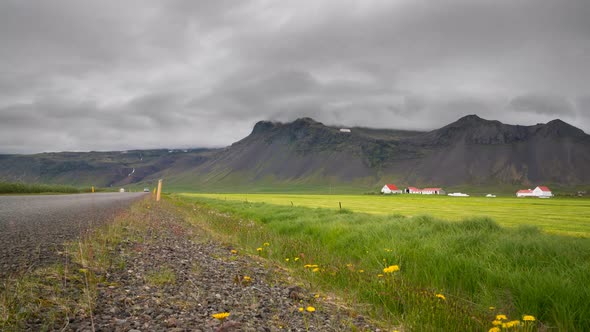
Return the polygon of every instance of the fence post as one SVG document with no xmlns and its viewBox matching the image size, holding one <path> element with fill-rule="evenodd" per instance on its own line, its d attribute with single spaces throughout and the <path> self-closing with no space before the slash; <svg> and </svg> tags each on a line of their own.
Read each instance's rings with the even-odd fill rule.
<svg viewBox="0 0 590 332">
<path fill-rule="evenodd" d="M 161 196 L 162 184 L 162 179 L 159 179 L 158 182 L 157 192 L 156 197 L 156 201 L 160 201 Z"/>
<path fill-rule="evenodd" d="M 340 211 L 342 209 L 342 205 L 340 201 L 339 203 L 339 205 Z"/>
<path fill-rule="evenodd" d="M 94 193 L 95 191 L 95 189 L 93 185 L 91 188 L 91 192 Z"/>
</svg>

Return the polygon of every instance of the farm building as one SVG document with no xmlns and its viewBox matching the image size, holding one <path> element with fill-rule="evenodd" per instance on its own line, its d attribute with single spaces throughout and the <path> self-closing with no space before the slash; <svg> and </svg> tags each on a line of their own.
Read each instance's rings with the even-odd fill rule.
<svg viewBox="0 0 590 332">
<path fill-rule="evenodd" d="M 345 128 L 341 128 L 339 131 L 343 133 L 351 133 L 351 129 Z"/>
<path fill-rule="evenodd" d="M 404 193 L 413 194 L 420 194 L 422 193 L 421 189 L 419 189 L 415 187 L 407 187 L 404 191 Z"/>
<path fill-rule="evenodd" d="M 438 195 L 440 194 L 443 195 L 447 193 L 441 188 L 425 188 L 421 190 L 421 193 L 424 194 L 433 195 L 431 194 Z"/>
<path fill-rule="evenodd" d="M 387 184 L 382 188 L 381 193 L 386 194 L 401 194 L 402 192 L 401 190 L 397 188 L 398 187 L 393 184 Z"/>
<path fill-rule="evenodd" d="M 534 189 L 525 189 L 517 191 L 516 196 L 519 197 L 531 197 L 548 198 L 553 196 L 552 192 L 551 191 L 548 187 L 544 186 L 538 186 Z"/>
</svg>

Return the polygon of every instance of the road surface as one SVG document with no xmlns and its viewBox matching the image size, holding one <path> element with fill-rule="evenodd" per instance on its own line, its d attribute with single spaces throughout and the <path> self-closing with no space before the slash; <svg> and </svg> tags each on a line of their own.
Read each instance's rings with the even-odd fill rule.
<svg viewBox="0 0 590 332">
<path fill-rule="evenodd" d="M 15 272 L 33 268 L 54 262 L 60 257 L 56 253 L 62 250 L 62 245 L 64 241 L 76 238 L 93 228 L 113 219 L 116 213 L 129 206 L 132 202 L 145 196 L 147 193 L 94 193 L 90 194 L 58 195 L 42 195 L 0 196 L 0 278 Z"/>
</svg>

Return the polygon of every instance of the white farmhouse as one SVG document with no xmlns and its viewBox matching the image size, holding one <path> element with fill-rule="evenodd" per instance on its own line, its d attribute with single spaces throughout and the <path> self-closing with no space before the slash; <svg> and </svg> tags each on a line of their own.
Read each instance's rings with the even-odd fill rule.
<svg viewBox="0 0 590 332">
<path fill-rule="evenodd" d="M 533 191 L 532 189 L 521 189 L 523 190 L 518 190 L 516 194 L 517 197 L 532 197 L 534 196 Z"/>
<path fill-rule="evenodd" d="M 387 184 L 382 188 L 381 193 L 386 194 L 400 194 L 403 192 L 397 188 L 398 187 L 393 184 Z"/>
<path fill-rule="evenodd" d="M 412 194 L 421 194 L 422 192 L 422 190 L 415 187 L 407 187 L 404 191 L 405 193 Z"/>
<path fill-rule="evenodd" d="M 534 196 L 536 196 L 542 198 L 548 198 L 553 196 L 553 195 L 551 191 L 548 187 L 544 186 L 537 186 L 533 191 Z"/>
<path fill-rule="evenodd" d="M 351 133 L 351 129 L 345 128 L 341 128 L 339 131 L 343 133 Z"/>
<path fill-rule="evenodd" d="M 423 194 L 432 195 L 438 195 L 440 194 L 443 195 L 447 193 L 441 188 L 425 188 L 421 190 L 422 195 Z"/>
</svg>

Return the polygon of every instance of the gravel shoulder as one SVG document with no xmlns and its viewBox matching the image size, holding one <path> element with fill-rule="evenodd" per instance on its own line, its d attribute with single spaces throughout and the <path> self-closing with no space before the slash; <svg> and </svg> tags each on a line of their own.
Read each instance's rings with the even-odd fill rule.
<svg viewBox="0 0 590 332">
<path fill-rule="evenodd" d="M 80 246 L 80 257 L 73 251 L 59 254 L 65 265 L 35 273 L 37 283 L 32 287 L 24 284 L 25 289 L 34 288 L 36 298 L 19 300 L 38 303 L 32 314 L 21 315 L 23 303 L 16 303 L 16 324 L 5 323 L 4 330 L 107 331 L 218 331 L 381 331 L 374 324 L 340 304 L 339 300 L 329 295 L 313 292 L 284 270 L 270 261 L 244 254 L 229 244 L 221 242 L 193 221 L 187 221 L 172 204 L 165 202 L 158 204 L 148 199 L 135 203 L 129 211 L 122 213 L 87 237 L 96 239 Z M 19 292 L 0 286 L 0 293 L 23 297 Z M 212 314 L 228 312 L 230 317 L 222 321 L 214 318 Z M 70 243 L 68 248 L 76 248 L 76 243 Z M 0 313 L 5 309 L 0 300 Z M 83 259 L 81 251 L 87 252 Z"/>
</svg>

